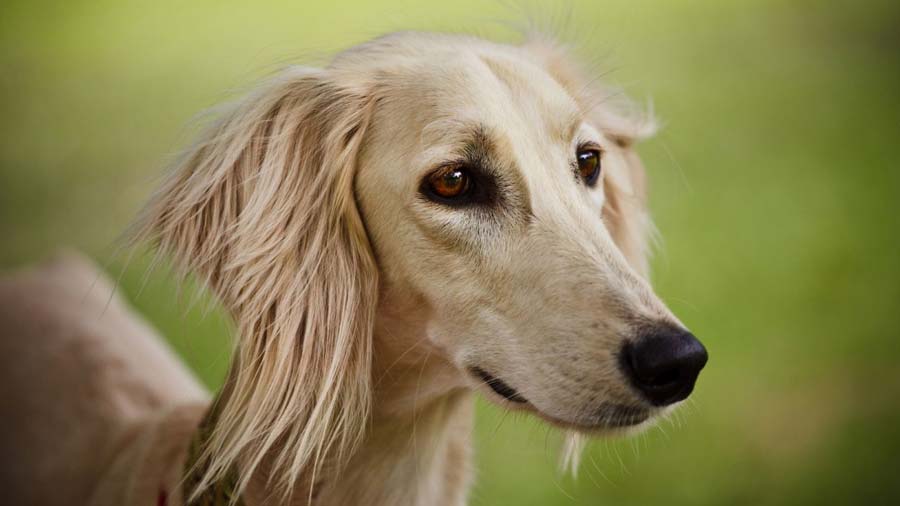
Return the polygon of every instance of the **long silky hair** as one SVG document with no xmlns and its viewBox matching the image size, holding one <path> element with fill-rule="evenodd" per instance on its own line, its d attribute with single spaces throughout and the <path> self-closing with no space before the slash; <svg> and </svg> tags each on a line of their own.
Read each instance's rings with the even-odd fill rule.
<svg viewBox="0 0 900 506">
<path fill-rule="evenodd" d="M 371 408 L 372 328 L 377 295 L 377 271 L 354 196 L 353 184 L 357 155 L 372 104 L 366 90 L 342 88 L 324 69 L 294 68 L 282 73 L 250 96 L 234 105 L 177 162 L 170 176 L 144 209 L 132 234 L 138 240 L 153 243 L 160 254 L 171 258 L 179 274 L 199 276 L 232 316 L 239 334 L 225 386 L 215 401 L 216 420 L 201 459 L 206 471 L 193 494 L 197 494 L 239 465 L 238 491 L 243 491 L 254 472 L 261 471 L 285 498 L 301 479 L 311 485 L 317 473 L 339 469 L 362 439 Z M 273 458 L 270 468 L 260 469 L 264 458 Z"/>
</svg>

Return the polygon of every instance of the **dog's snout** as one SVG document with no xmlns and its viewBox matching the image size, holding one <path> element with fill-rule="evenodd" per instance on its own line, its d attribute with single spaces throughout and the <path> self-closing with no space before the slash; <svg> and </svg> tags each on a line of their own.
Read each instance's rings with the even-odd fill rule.
<svg viewBox="0 0 900 506">
<path fill-rule="evenodd" d="M 625 345 L 620 354 L 622 368 L 634 386 L 655 406 L 665 406 L 684 399 L 691 393 L 698 375 L 707 362 L 708 356 L 706 349 L 691 333 L 680 329 L 667 328 L 653 332 Z"/>
</svg>

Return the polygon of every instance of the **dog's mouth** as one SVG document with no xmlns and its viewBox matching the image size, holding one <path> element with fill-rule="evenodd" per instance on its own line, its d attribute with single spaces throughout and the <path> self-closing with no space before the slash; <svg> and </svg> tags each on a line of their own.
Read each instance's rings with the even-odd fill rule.
<svg viewBox="0 0 900 506">
<path fill-rule="evenodd" d="M 600 431 L 614 429 L 625 429 L 639 425 L 649 420 L 652 416 L 652 411 L 644 407 L 605 402 L 598 409 L 588 416 L 577 422 L 566 421 L 547 414 L 539 410 L 514 388 L 499 378 L 492 375 L 480 367 L 474 366 L 469 368 L 472 374 L 499 396 L 508 401 L 529 409 L 553 424 L 566 428 L 587 431 Z"/>
<path fill-rule="evenodd" d="M 510 402 L 524 404 L 529 402 L 513 388 L 503 381 L 487 372 L 479 367 L 473 367 L 469 370 L 485 384 L 490 387 L 493 391 Z"/>
</svg>

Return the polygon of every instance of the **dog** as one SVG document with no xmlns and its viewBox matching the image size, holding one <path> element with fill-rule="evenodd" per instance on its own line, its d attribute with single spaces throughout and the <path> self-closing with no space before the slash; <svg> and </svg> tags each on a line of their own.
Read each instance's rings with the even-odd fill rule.
<svg viewBox="0 0 900 506">
<path fill-rule="evenodd" d="M 226 383 L 213 402 L 155 334 L 115 296 L 101 318 L 84 316 L 101 307 L 112 287 L 97 278 L 89 264 L 70 257 L 2 282 L 4 399 L 12 399 L 1 434 L 9 458 L 2 482 L 19 504 L 214 504 L 219 499 L 249 504 L 382 505 L 465 505 L 469 485 L 473 395 L 476 391 L 503 409 L 529 413 L 572 433 L 569 460 L 575 460 L 581 436 L 630 434 L 651 424 L 687 398 L 708 358 L 704 347 L 656 296 L 647 280 L 649 231 L 644 170 L 632 146 L 653 132 L 653 123 L 591 80 L 563 46 L 538 35 L 514 46 L 462 35 L 405 32 L 383 36 L 340 53 L 324 68 L 291 67 L 227 108 L 180 158 L 130 230 L 135 242 L 152 244 L 182 275 L 198 277 L 232 317 L 238 337 Z"/>
</svg>

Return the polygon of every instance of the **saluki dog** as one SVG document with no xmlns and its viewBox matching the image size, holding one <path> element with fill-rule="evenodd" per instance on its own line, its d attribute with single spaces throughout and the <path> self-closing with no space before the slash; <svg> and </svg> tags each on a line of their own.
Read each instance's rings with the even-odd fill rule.
<svg viewBox="0 0 900 506">
<path fill-rule="evenodd" d="M 653 132 L 653 122 L 587 76 L 563 46 L 536 35 L 515 46 L 468 36 L 396 32 L 341 52 L 324 68 L 290 67 L 226 108 L 181 156 L 136 221 L 129 237 L 154 247 L 180 274 L 201 280 L 234 322 L 236 340 L 226 384 L 212 399 L 149 327 L 130 311 L 91 264 L 70 253 L 35 269 L 7 275 L 0 287 L 3 470 L 0 479 L 8 504 L 133 504 L 464 505 L 469 487 L 473 397 L 476 391 L 504 409 L 530 413 L 569 432 L 568 458 L 574 462 L 583 436 L 627 434 L 652 424 L 690 394 L 708 353 L 654 293 L 647 280 L 648 230 L 644 171 L 632 145 Z"/>
</svg>

